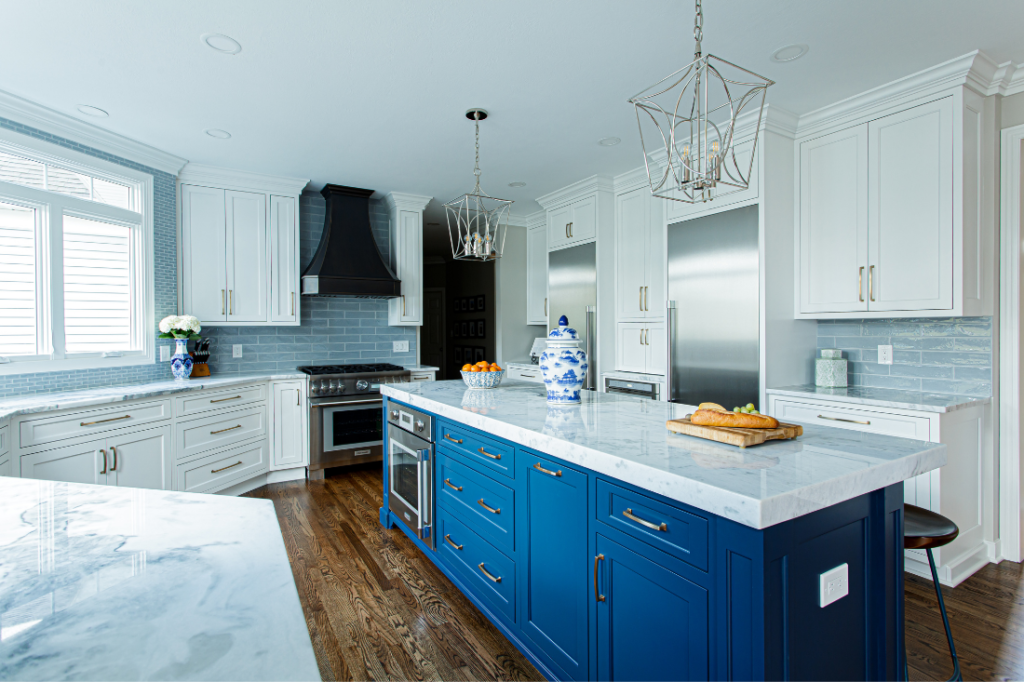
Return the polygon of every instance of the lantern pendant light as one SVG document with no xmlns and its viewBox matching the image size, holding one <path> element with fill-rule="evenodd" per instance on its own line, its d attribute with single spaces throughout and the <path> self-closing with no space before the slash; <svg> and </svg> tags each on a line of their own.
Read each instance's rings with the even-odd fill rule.
<svg viewBox="0 0 1024 682">
<path fill-rule="evenodd" d="M 712 55 L 704 55 L 701 48 L 703 17 L 701 0 L 696 0 L 694 30 L 695 48 L 694 61 L 628 100 L 635 108 L 651 191 L 654 196 L 690 203 L 700 203 L 748 188 L 762 121 L 766 91 L 775 82 Z M 740 115 L 757 111 L 751 158 L 743 164 L 737 161 L 734 143 L 735 127 Z"/>
<path fill-rule="evenodd" d="M 487 118 L 487 111 L 476 108 L 466 111 L 466 117 L 475 122 L 476 138 L 476 160 L 474 172 L 477 181 L 473 190 L 445 204 L 453 258 L 457 260 L 469 260 L 483 262 L 493 261 L 501 257 L 507 232 L 509 209 L 514 201 L 493 198 L 481 189 L 480 183 L 479 148 L 479 123 Z"/>
</svg>

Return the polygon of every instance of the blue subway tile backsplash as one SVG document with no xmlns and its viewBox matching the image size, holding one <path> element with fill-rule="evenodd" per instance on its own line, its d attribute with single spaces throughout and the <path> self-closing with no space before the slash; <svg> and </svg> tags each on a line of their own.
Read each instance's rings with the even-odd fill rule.
<svg viewBox="0 0 1024 682">
<path fill-rule="evenodd" d="M 853 385 L 986 397 L 992 395 L 992 321 L 990 317 L 928 318 L 861 320 L 822 320 L 817 323 L 818 348 L 839 348 L 849 361 L 849 382 Z M 893 345 L 893 365 L 879 365 L 877 349 L 879 345 Z"/>
</svg>

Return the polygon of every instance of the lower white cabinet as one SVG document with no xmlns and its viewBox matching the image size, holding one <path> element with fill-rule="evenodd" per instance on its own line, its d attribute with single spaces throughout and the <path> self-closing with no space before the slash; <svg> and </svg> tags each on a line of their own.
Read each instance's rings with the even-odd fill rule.
<svg viewBox="0 0 1024 682">
<path fill-rule="evenodd" d="M 637 323 L 619 323 L 617 327 L 616 352 L 616 370 L 651 374 L 664 374 L 666 358 L 666 329 L 664 324 Z"/>
<path fill-rule="evenodd" d="M 106 484 L 106 469 L 102 464 L 101 450 L 105 452 L 105 439 L 100 439 L 62 447 L 22 456 L 20 460 L 20 477 L 27 478 L 86 484 Z"/>
<path fill-rule="evenodd" d="M 304 393 L 305 382 L 301 381 L 275 382 L 272 386 L 272 403 L 273 417 L 271 427 L 272 431 L 271 470 L 276 470 L 304 466 L 308 465 L 309 449 L 307 445 L 307 417 L 308 411 L 305 404 Z"/>
<path fill-rule="evenodd" d="M 214 492 L 266 471 L 268 467 L 268 440 L 264 438 L 249 443 L 231 448 L 194 460 L 176 465 L 175 482 L 175 489 L 186 492 Z"/>
</svg>

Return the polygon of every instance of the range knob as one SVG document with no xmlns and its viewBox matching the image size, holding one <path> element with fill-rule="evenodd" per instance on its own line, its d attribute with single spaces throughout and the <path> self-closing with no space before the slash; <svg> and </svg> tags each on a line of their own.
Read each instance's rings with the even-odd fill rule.
<svg viewBox="0 0 1024 682">
<path fill-rule="evenodd" d="M 329 389 L 328 383 L 327 380 L 322 380 L 321 379 L 319 389 L 320 387 L 320 392 L 322 392 L 326 393 Z"/>
<path fill-rule="evenodd" d="M 338 383 L 337 381 L 332 379 L 329 383 L 329 387 L 331 392 L 333 393 L 337 392 L 338 387 Z"/>
<path fill-rule="evenodd" d="M 320 392 L 320 388 L 318 384 L 314 382 L 312 382 L 311 381 L 310 390 L 313 394 L 317 394 Z"/>
<path fill-rule="evenodd" d="M 421 432 L 424 430 L 425 426 L 424 422 L 421 420 L 417 420 L 415 424 L 415 426 L 416 430 Z"/>
<path fill-rule="evenodd" d="M 358 380 L 356 383 L 357 390 L 362 391 L 366 390 L 370 386 L 366 380 Z"/>
</svg>

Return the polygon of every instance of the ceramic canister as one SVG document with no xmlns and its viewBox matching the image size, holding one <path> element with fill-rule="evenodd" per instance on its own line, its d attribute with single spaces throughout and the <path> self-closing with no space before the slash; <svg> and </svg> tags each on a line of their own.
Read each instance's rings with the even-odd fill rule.
<svg viewBox="0 0 1024 682">
<path fill-rule="evenodd" d="M 563 315 L 559 320 L 559 326 L 549 332 L 546 343 L 547 347 L 540 357 L 540 365 L 549 403 L 579 403 L 585 376 L 589 365 L 586 352 L 579 348 L 579 334 L 575 329 L 568 327 L 567 317 Z"/>
<path fill-rule="evenodd" d="M 848 387 L 848 361 L 842 357 L 842 351 L 838 349 L 821 349 L 821 357 L 815 359 L 815 384 L 820 387 Z"/>
</svg>

